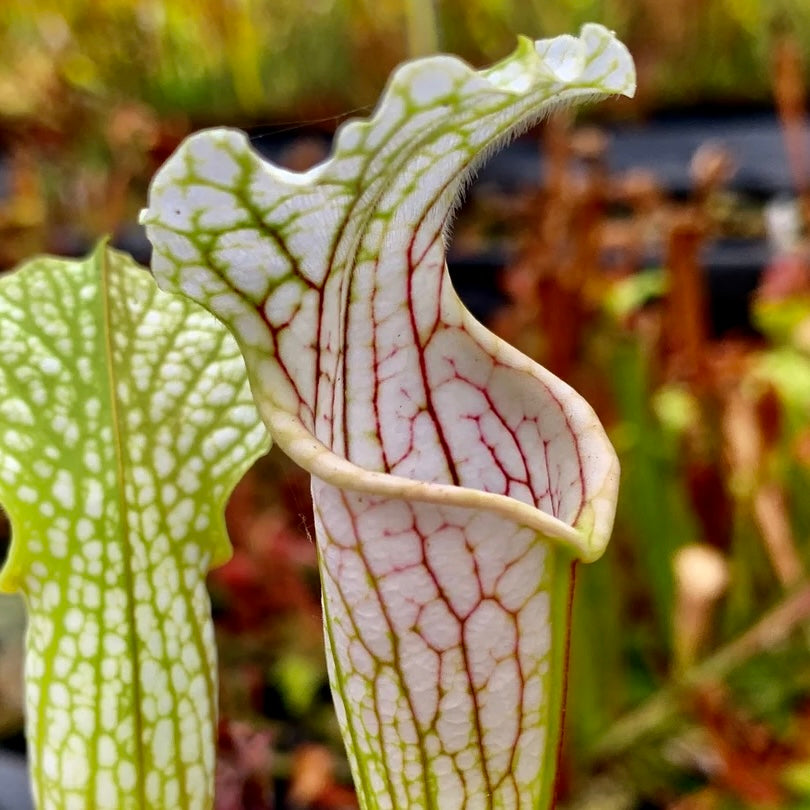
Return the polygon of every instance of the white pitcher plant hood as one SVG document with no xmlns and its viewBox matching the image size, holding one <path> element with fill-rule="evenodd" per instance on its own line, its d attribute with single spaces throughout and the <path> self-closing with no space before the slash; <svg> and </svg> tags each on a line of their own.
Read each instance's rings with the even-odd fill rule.
<svg viewBox="0 0 810 810">
<path fill-rule="evenodd" d="M 454 293 L 445 267 L 445 230 L 461 187 L 481 157 L 560 103 L 634 91 L 634 67 L 626 48 L 601 26 L 585 25 L 580 36 L 534 41 L 522 38 L 511 57 L 481 72 L 452 57 L 438 56 L 406 63 L 395 72 L 373 117 L 341 127 L 330 159 L 304 173 L 287 172 L 254 154 L 244 134 L 224 128 L 191 136 L 156 175 L 143 219 L 154 248 L 153 271 L 162 287 L 195 298 L 228 325 L 242 349 L 258 408 L 276 444 L 311 473 L 331 682 L 361 804 L 371 808 L 500 808 L 516 810 L 549 806 L 557 746 L 572 561 L 596 559 L 604 550 L 613 521 L 618 481 L 618 460 L 593 411 L 571 388 L 475 322 Z"/>
</svg>

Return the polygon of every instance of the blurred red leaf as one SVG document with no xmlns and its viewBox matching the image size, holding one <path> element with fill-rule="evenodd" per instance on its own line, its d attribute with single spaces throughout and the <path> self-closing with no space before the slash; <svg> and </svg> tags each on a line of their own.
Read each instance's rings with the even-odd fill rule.
<svg viewBox="0 0 810 810">
<path fill-rule="evenodd" d="M 272 797 L 271 768 L 272 756 L 270 732 L 257 730 L 244 723 L 222 719 L 220 723 L 218 740 L 219 752 L 216 774 L 216 789 L 215 810 L 273 810 Z"/>
</svg>

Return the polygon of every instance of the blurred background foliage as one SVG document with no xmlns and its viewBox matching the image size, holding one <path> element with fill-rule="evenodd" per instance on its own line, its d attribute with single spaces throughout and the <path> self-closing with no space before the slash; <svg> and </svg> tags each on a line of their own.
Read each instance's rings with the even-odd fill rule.
<svg viewBox="0 0 810 810">
<path fill-rule="evenodd" d="M 454 52 L 476 64 L 491 62 L 513 49 L 516 31 L 536 38 L 576 30 L 583 22 L 597 20 L 614 29 L 633 51 L 640 67 L 642 105 L 658 107 L 697 100 L 765 100 L 770 90 L 770 46 L 773 35 L 788 27 L 804 42 L 810 41 L 810 8 L 804 0 L 566 0 L 373 0 L 171 0 L 5 0 L 0 11 L 0 113 L 6 119 L 55 121 L 54 96 L 74 92 L 90 103 L 109 105 L 137 98 L 162 115 L 185 114 L 200 120 L 228 120 L 333 115 L 374 102 L 391 69 L 405 58 L 436 50 Z"/>
<path fill-rule="evenodd" d="M 517 31 L 537 38 L 576 30 L 584 21 L 602 21 L 628 43 L 640 69 L 638 98 L 606 103 L 579 118 L 560 112 L 522 139 L 521 184 L 504 179 L 510 164 L 492 161 L 458 216 L 451 245 L 451 271 L 462 295 L 500 334 L 568 380 L 596 405 L 622 458 L 623 478 L 615 537 L 603 561 L 578 568 L 559 806 L 570 810 L 810 808 L 810 142 L 806 94 L 810 81 L 810 4 L 805 0 L 176 0 L 5 0 L 0 5 L 0 271 L 38 252 L 82 253 L 104 232 L 145 262 L 149 251 L 136 222 L 152 174 L 184 136 L 203 125 L 228 124 L 247 128 L 256 145 L 289 167 L 303 169 L 324 156 L 333 130 L 349 115 L 368 115 L 394 65 L 411 56 L 444 49 L 483 66 L 512 50 Z M 217 810 L 355 808 L 328 690 L 321 642 L 319 596 L 307 477 L 274 452 L 246 477 L 229 504 L 228 519 L 236 554 L 210 581 L 220 651 L 222 712 Z M 613 165 L 609 151 L 623 130 L 666 132 L 709 113 L 715 124 L 675 182 L 664 177 L 671 139 L 642 167 Z M 20 603 L 0 600 L 0 743 L 21 749 Z M 742 130 L 769 122 L 780 148 L 748 159 L 784 168 L 782 185 L 751 187 L 723 139 L 725 123 L 744 115 Z M 718 247 L 744 253 L 742 265 L 718 262 Z"/>
</svg>

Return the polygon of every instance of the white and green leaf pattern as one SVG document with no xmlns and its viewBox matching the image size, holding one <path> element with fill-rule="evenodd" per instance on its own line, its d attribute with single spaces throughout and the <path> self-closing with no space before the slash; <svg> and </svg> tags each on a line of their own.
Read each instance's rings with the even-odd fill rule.
<svg viewBox="0 0 810 810">
<path fill-rule="evenodd" d="M 366 810 L 533 810 L 550 806 L 560 712 L 572 562 L 601 555 L 612 525 L 618 481 L 617 458 L 591 408 L 562 382 L 487 331 L 460 305 L 445 269 L 444 233 L 461 186 L 481 157 L 557 104 L 634 91 L 634 69 L 628 51 L 605 28 L 588 24 L 579 36 L 521 42 L 513 56 L 480 73 L 453 57 L 439 56 L 407 63 L 396 71 L 373 117 L 341 127 L 330 159 L 304 173 L 287 172 L 257 157 L 242 133 L 221 128 L 189 138 L 155 177 L 143 220 L 155 248 L 153 268 L 160 285 L 199 300 L 230 327 L 243 351 L 257 404 L 275 442 L 311 473 L 331 682 L 362 806 Z"/>
<path fill-rule="evenodd" d="M 217 691 L 215 650 L 205 576 L 210 566 L 224 562 L 231 553 L 222 516 L 226 499 L 244 471 L 270 444 L 246 384 L 244 363 L 231 336 L 211 315 L 185 299 L 160 291 L 149 274 L 126 257 L 101 245 L 86 261 L 38 258 L 0 280 L 0 499 L 12 523 L 12 547 L 0 579 L 2 591 L 22 590 L 29 610 L 26 658 L 27 731 L 34 793 L 40 810 L 201 810 L 212 806 Z"/>
</svg>

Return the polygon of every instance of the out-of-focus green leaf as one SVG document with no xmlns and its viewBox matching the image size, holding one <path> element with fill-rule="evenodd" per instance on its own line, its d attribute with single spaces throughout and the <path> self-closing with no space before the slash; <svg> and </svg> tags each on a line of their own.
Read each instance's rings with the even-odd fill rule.
<svg viewBox="0 0 810 810">
<path fill-rule="evenodd" d="M 610 289 L 603 302 L 604 309 L 618 320 L 625 318 L 651 301 L 661 298 L 666 292 L 668 288 L 668 280 L 665 271 L 661 269 L 655 269 L 642 272 L 624 278 L 614 284 Z"/>
<path fill-rule="evenodd" d="M 701 417 L 699 403 L 693 393 L 684 386 L 672 384 L 661 387 L 653 395 L 651 403 L 654 412 L 663 428 L 677 436 L 684 434 L 688 429 L 697 425 Z"/>
<path fill-rule="evenodd" d="M 810 297 L 798 296 L 779 300 L 756 300 L 751 308 L 753 324 L 772 341 L 777 344 L 785 344 L 791 342 L 799 325 L 810 318 Z"/>
<path fill-rule="evenodd" d="M 299 717 L 305 714 L 310 708 L 323 679 L 323 668 L 315 664 L 311 659 L 294 653 L 290 653 L 282 657 L 275 665 L 272 670 L 272 678 L 277 685 L 287 708 L 293 716 Z"/>
</svg>

